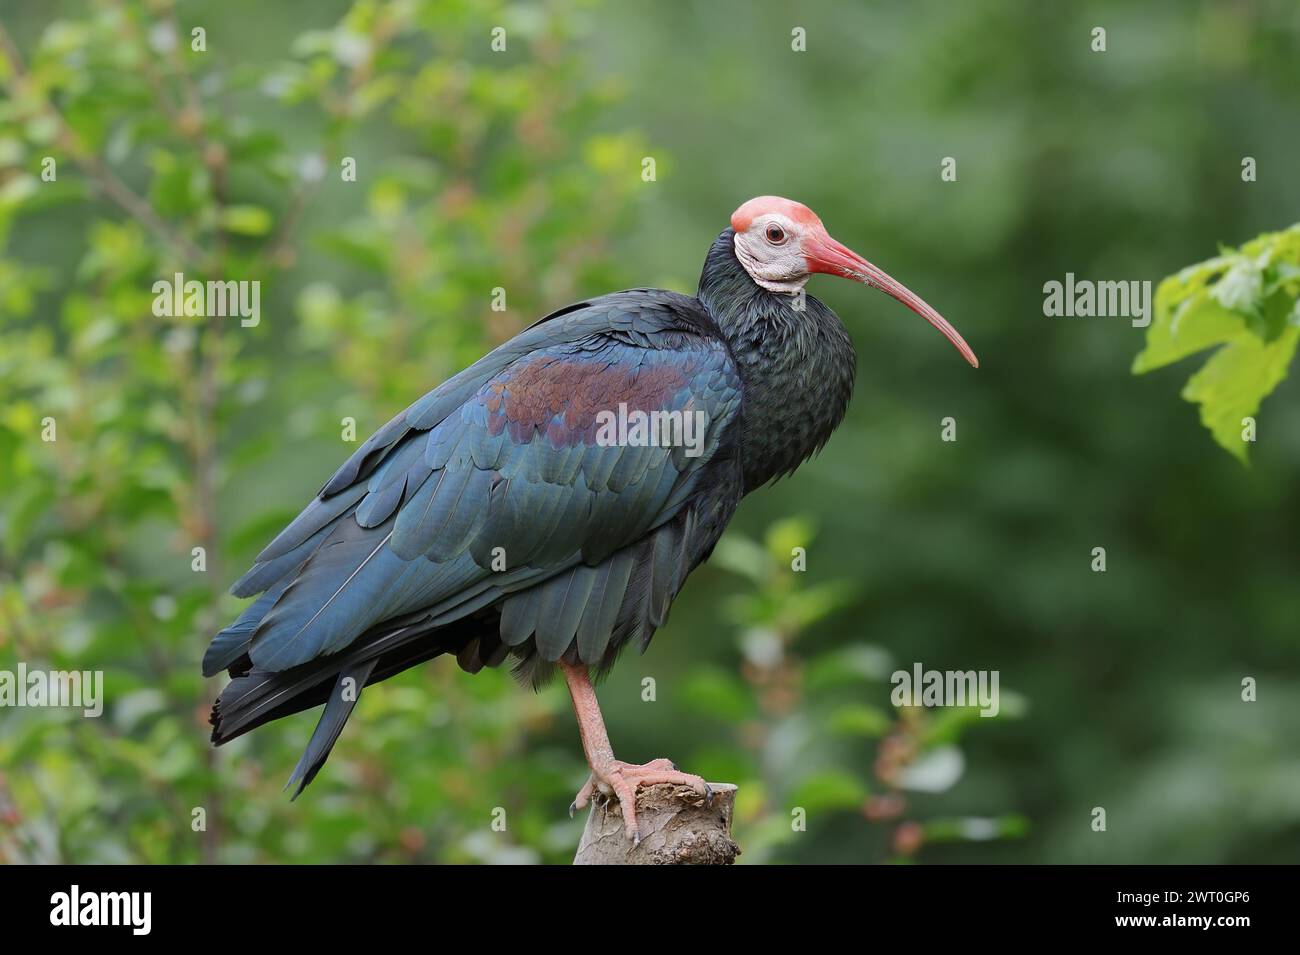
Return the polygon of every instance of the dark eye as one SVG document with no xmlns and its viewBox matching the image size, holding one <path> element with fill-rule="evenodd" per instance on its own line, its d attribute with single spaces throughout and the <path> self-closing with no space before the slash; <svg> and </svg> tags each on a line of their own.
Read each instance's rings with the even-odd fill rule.
<svg viewBox="0 0 1300 955">
<path fill-rule="evenodd" d="M 774 245 L 778 245 L 784 242 L 786 238 L 786 234 L 782 227 L 774 223 L 766 226 L 765 234 L 768 241 Z"/>
</svg>

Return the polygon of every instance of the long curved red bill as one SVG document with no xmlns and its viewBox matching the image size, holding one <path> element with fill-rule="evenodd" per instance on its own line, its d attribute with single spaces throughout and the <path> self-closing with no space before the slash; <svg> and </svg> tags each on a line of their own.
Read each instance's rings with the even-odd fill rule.
<svg viewBox="0 0 1300 955">
<path fill-rule="evenodd" d="M 882 290 L 925 319 L 942 333 L 961 353 L 972 367 L 979 368 L 979 362 L 971 348 L 953 326 L 921 298 L 881 270 L 826 234 L 808 237 L 804 249 L 809 271 L 842 276 Z"/>
</svg>

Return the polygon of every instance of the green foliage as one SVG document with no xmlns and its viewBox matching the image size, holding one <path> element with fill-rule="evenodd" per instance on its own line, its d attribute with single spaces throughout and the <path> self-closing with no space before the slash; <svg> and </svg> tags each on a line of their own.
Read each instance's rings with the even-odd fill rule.
<svg viewBox="0 0 1300 955">
<path fill-rule="evenodd" d="M 343 417 L 356 419 L 358 439 L 498 341 L 587 285 L 614 281 L 604 237 L 626 220 L 639 182 L 635 133 L 590 130 L 591 116 L 611 95 L 557 53 L 587 30 L 579 10 L 361 0 L 332 26 L 285 38 L 282 58 L 260 63 L 241 55 L 243 24 L 201 14 L 210 34 L 206 53 L 190 49 L 191 4 L 90 4 L 74 19 L 29 19 L 30 44 L 2 36 L 0 123 L 0 378 L 5 382 L 0 434 L 0 665 L 104 671 L 108 704 L 100 720 L 55 711 L 6 711 L 0 741 L 0 801 L 19 823 L 0 834 L 0 856 L 12 861 L 523 861 L 564 858 L 576 841 L 575 824 L 555 822 L 583 775 L 577 749 L 523 756 L 523 737 L 567 712 L 559 696 L 523 694 L 500 672 L 469 681 L 434 667 L 366 691 L 361 714 L 309 797 L 291 805 L 279 789 L 311 727 L 299 718 L 213 754 L 205 718 L 221 681 L 200 679 L 197 663 L 208 638 L 240 608 L 223 590 L 352 446 L 339 440 Z M 261 322 L 154 315 L 152 285 L 181 271 L 187 278 L 261 281 Z M 512 51 L 495 60 L 464 39 L 507 25 Z M 507 809 L 507 833 L 485 840 L 494 807 Z M 510 288 L 508 311 L 489 310 L 494 285 Z M 57 179 L 41 179 L 44 157 L 54 158 Z M 42 441 L 44 420 L 54 419 L 56 440 Z M 352 182 L 343 170 L 353 159 L 364 172 Z M 206 811 L 206 829 L 191 826 L 194 809 Z"/>
<path fill-rule="evenodd" d="M 1214 346 L 1221 346 L 1187 383 L 1181 397 L 1200 405 L 1201 420 L 1221 446 L 1245 463 L 1248 458 L 1247 418 L 1255 416 L 1262 401 L 1284 380 L 1300 337 L 1300 228 L 1299 224 L 1284 231 L 1262 235 L 1236 250 L 1224 250 L 1219 256 L 1187 268 L 1163 280 L 1157 289 L 1154 318 L 1147 331 L 1147 345 L 1134 361 L 1134 373 L 1148 372 Z"/>
<path fill-rule="evenodd" d="M 198 0 L 3 0 L 0 52 L 0 664 L 102 669 L 107 710 L 96 720 L 57 710 L 0 709 L 0 861 L 567 862 L 582 826 L 563 812 L 586 775 L 562 688 L 531 694 L 497 671 L 470 678 L 442 659 L 367 691 L 322 776 L 293 804 L 280 789 L 312 730 L 311 713 L 278 722 L 213 753 L 205 717 L 221 682 L 197 677 L 204 641 L 242 607 L 224 589 L 355 445 L 340 440 L 341 418 L 355 418 L 358 440 L 426 390 L 550 308 L 632 284 L 692 290 L 705 249 L 739 201 L 773 191 L 809 203 L 835 235 L 930 300 L 972 343 L 985 365 L 971 373 L 931 330 L 881 294 L 820 276 L 808 288 L 843 316 L 861 360 L 847 420 L 815 461 L 746 500 L 714 558 L 693 575 L 646 656 L 628 653 L 598 691 L 621 758 L 659 758 L 740 786 L 736 830 L 746 862 L 1293 862 L 1300 854 L 1295 558 L 1300 420 L 1296 375 L 1278 385 L 1249 471 L 1204 466 L 1204 438 L 1183 408 L 1127 374 L 1134 350 L 1127 325 L 1032 320 L 1043 281 L 1066 271 L 1132 277 L 1201 258 L 1218 237 L 1258 235 L 1300 202 L 1292 158 L 1300 153 L 1300 25 L 1291 0 L 1203 4 L 841 4 L 801 6 L 809 51 L 790 51 L 790 4 L 649 4 L 368 0 L 255 6 Z M 939 668 L 997 667 L 1004 674 L 1001 714 L 893 708 L 889 674 L 918 660 Z M 151 284 L 178 271 L 191 278 L 263 279 L 260 325 L 153 316 Z M 1243 320 L 1227 312 L 1150 328 L 1152 355 L 1230 348 Z M 1262 310 L 1246 326 L 1265 347 L 1278 313 Z M 1091 574 L 1087 554 L 1106 545 L 1111 570 Z M 1093 54 L 1087 38 L 1105 22 L 1111 50 Z M 1240 181 L 1244 151 L 1258 160 L 1258 182 Z M 958 418 L 958 442 L 936 439 L 947 415 Z M 640 180 L 642 156 L 657 158 L 659 182 Z M 958 159 L 956 182 L 938 178 L 941 157 Z M 1108 809 L 1110 833 L 1090 829 L 1096 805 Z M 489 51 L 494 26 L 507 27 L 508 50 Z M 1241 702 L 1242 678 L 1258 681 L 1258 703 Z M 207 53 L 188 45 L 195 25 L 207 27 Z M 793 546 L 807 547 L 807 571 L 790 570 Z M 207 571 L 192 571 L 192 547 L 206 546 Z M 58 441 L 42 442 L 43 418 L 57 420 Z M 357 160 L 357 182 L 342 181 L 343 158 Z M 490 308 L 496 286 L 509 292 L 506 312 Z"/>
<path fill-rule="evenodd" d="M 733 531 L 719 543 L 716 563 L 740 576 L 748 585 L 724 603 L 725 614 L 738 626 L 739 674 L 717 669 L 696 671 L 689 679 L 686 692 L 697 713 L 737 727 L 730 758 L 716 769 L 741 782 L 737 817 L 745 832 L 743 862 L 779 860 L 802 833 L 846 827 L 853 843 L 870 846 L 878 861 L 912 859 L 929 843 L 928 826 L 915 817 L 926 813 L 924 794 L 952 790 L 966 772 L 960 742 L 977 724 L 998 722 L 980 718 L 974 706 L 945 709 L 894 708 L 889 697 L 894 664 L 888 651 L 868 643 L 849 643 L 832 650 L 806 648 L 807 634 L 835 618 L 852 601 L 857 585 L 843 578 L 813 584 L 803 563 L 819 536 L 806 518 L 787 518 L 771 523 L 761 543 Z M 1023 835 L 1023 829 L 942 828 L 943 841 L 982 840 Z M 1025 709 L 1014 693 L 1004 692 L 1002 718 L 1018 716 Z"/>
</svg>

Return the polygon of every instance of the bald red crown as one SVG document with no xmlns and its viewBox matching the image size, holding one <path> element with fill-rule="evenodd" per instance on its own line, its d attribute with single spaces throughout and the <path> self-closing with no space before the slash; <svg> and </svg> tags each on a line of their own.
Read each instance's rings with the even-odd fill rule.
<svg viewBox="0 0 1300 955">
<path fill-rule="evenodd" d="M 754 219 L 768 213 L 780 213 L 797 223 L 821 226 L 820 218 L 803 204 L 777 196 L 760 196 L 745 202 L 731 216 L 731 226 L 738 233 L 746 232 Z"/>
</svg>

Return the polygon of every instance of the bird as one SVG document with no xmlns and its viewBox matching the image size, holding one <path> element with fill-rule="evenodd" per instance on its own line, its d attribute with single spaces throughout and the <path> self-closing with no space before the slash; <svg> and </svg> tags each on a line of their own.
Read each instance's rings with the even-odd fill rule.
<svg viewBox="0 0 1300 955">
<path fill-rule="evenodd" d="M 519 682 L 538 687 L 560 673 L 570 694 L 589 776 L 569 808 L 572 815 L 600 793 L 618 800 L 628 839 L 639 844 L 635 796 L 640 787 L 668 782 L 710 797 L 705 781 L 662 758 L 639 765 L 616 760 L 593 687 L 628 645 L 644 652 L 692 570 L 708 558 L 745 495 L 790 474 L 821 449 L 845 416 L 858 360 L 844 323 L 804 287 L 815 273 L 843 277 L 883 291 L 931 323 L 977 368 L 976 355 L 955 328 L 921 298 L 829 235 L 820 218 L 804 204 L 776 196 L 759 196 L 741 204 L 707 251 L 696 295 L 638 287 L 577 302 L 545 316 L 415 401 L 361 444 L 230 588 L 236 597 L 257 597 L 232 624 L 215 635 L 201 662 L 204 676 L 230 675 L 211 711 L 212 742 L 219 746 L 273 720 L 324 704 L 320 719 L 286 785 L 295 800 L 320 771 L 365 687 L 444 654 L 470 674 L 511 661 Z"/>
</svg>

